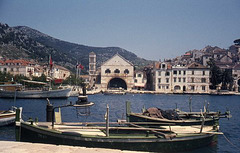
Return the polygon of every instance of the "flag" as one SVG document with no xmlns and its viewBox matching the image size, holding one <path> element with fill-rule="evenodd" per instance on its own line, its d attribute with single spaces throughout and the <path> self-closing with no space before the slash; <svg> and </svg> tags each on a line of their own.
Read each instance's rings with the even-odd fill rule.
<svg viewBox="0 0 240 153">
<path fill-rule="evenodd" d="M 80 64 L 78 64 L 77 66 L 76 64 L 76 68 L 80 69 L 84 69 L 84 66 Z"/>
<path fill-rule="evenodd" d="M 84 66 L 80 64 L 79 68 L 82 69 L 84 69 Z"/>
</svg>

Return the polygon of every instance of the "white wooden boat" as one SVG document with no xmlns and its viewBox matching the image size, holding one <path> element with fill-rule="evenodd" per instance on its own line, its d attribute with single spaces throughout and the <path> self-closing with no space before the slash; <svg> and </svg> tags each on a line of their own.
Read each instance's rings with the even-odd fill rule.
<svg viewBox="0 0 240 153">
<path fill-rule="evenodd" d="M 3 98 L 14 98 L 16 95 L 16 98 L 68 98 L 70 95 L 71 88 L 64 89 L 48 90 L 24 90 L 20 87 L 23 85 L 19 84 L 6 84 L 4 85 L 0 85 L 0 97 Z"/>
<path fill-rule="evenodd" d="M 10 125 L 11 124 L 15 123 L 15 115 L 16 115 L 15 111 L 9 110 L 7 111 L 0 111 L 0 126 Z"/>
</svg>

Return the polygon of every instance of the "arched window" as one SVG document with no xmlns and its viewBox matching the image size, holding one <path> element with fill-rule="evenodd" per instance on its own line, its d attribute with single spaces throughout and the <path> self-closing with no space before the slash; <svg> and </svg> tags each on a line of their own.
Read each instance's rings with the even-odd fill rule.
<svg viewBox="0 0 240 153">
<path fill-rule="evenodd" d="M 110 69 L 106 69 L 105 72 L 106 73 L 111 73 L 111 70 Z"/>
<path fill-rule="evenodd" d="M 165 74 L 165 76 L 169 76 L 171 74 L 167 71 Z"/>
<path fill-rule="evenodd" d="M 174 90 L 180 90 L 182 88 L 180 86 L 176 85 L 174 88 Z"/>
<path fill-rule="evenodd" d="M 113 72 L 116 73 L 120 73 L 120 71 L 121 70 L 117 69 Z"/>
<path fill-rule="evenodd" d="M 125 74 L 129 74 L 129 70 L 127 69 L 125 69 L 124 72 Z"/>
</svg>

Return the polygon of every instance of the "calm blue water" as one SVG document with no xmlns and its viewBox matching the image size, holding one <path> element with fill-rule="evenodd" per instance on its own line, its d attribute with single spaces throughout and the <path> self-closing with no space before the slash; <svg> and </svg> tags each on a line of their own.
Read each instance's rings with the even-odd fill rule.
<svg viewBox="0 0 240 153">
<path fill-rule="evenodd" d="M 78 117 L 76 114 L 76 109 L 70 107 L 62 109 L 62 121 L 75 121 L 73 122 L 82 121 L 80 122 L 88 121 L 104 121 L 104 115 L 106 111 L 106 105 L 109 104 L 110 110 L 110 121 L 115 121 L 119 119 L 125 118 L 125 101 L 131 101 L 132 105 L 132 112 L 141 112 L 141 108 L 145 105 L 146 108 L 151 107 L 158 107 L 164 109 L 171 109 L 175 108 L 177 103 L 179 109 L 186 111 L 189 111 L 188 104 L 189 99 L 189 95 L 163 95 L 141 94 L 113 95 L 105 95 L 99 94 L 97 95 L 89 95 L 89 101 L 93 101 L 95 105 L 91 107 L 91 116 L 85 117 Z M 225 135 L 236 147 L 240 148 L 240 96 L 220 96 L 198 95 L 192 95 L 192 103 L 193 111 L 200 111 L 203 107 L 205 101 L 210 102 L 210 110 L 214 111 L 218 111 L 225 112 L 227 108 L 230 110 L 233 117 L 229 120 L 224 118 L 220 120 L 220 129 Z M 15 102 L 17 107 L 23 107 L 23 119 L 27 119 L 30 117 L 34 118 L 37 117 L 41 121 L 45 121 L 46 117 L 46 100 L 37 100 L 31 99 L 27 100 L 19 99 Z M 237 148 L 233 147 L 223 136 L 219 136 L 217 145 L 205 147 L 191 152 L 227 153 L 235 153 L 240 152 Z M 8 127 L 0 127 L 0 140 L 4 140 L 15 141 L 15 133 L 13 125 Z M 0 110 L 5 110 L 10 108 L 14 104 L 13 99 L 0 99 Z M 77 100 L 77 97 L 72 97 L 62 100 L 50 100 L 55 106 L 64 105 L 71 101 L 74 102 Z"/>
</svg>

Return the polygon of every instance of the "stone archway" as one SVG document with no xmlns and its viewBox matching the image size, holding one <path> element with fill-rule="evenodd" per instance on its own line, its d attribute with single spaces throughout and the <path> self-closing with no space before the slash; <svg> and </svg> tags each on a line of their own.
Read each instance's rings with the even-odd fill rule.
<svg viewBox="0 0 240 153">
<path fill-rule="evenodd" d="M 181 90 L 181 87 L 178 85 L 177 84 L 174 88 L 174 90 Z"/>
<path fill-rule="evenodd" d="M 107 89 L 116 88 L 123 88 L 123 89 L 127 90 L 127 85 L 125 81 L 123 79 L 119 78 L 114 78 L 112 79 L 108 82 Z"/>
</svg>

